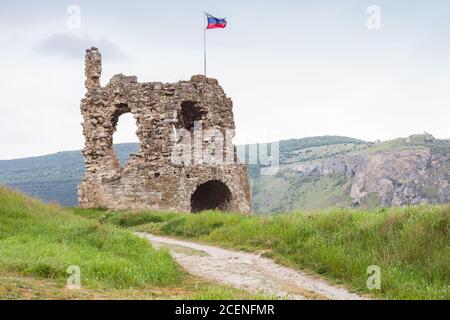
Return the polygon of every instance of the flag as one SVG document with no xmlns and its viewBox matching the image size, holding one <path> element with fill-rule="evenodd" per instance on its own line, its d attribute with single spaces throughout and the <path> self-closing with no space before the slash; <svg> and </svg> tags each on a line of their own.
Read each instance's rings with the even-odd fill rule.
<svg viewBox="0 0 450 320">
<path fill-rule="evenodd" d="M 227 22 L 225 18 L 217 18 L 205 12 L 207 19 L 207 27 L 206 29 L 225 28 L 227 24 Z"/>
</svg>

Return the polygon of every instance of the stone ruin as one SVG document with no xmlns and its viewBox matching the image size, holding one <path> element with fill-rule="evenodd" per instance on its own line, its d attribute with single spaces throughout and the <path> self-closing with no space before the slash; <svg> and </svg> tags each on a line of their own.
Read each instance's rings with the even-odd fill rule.
<svg viewBox="0 0 450 320">
<path fill-rule="evenodd" d="M 85 69 L 87 93 L 81 103 L 81 112 L 84 118 L 83 131 L 85 138 L 85 146 L 83 153 L 85 160 L 85 175 L 78 189 L 79 206 L 87 208 L 103 208 L 116 210 L 139 209 L 185 212 L 195 212 L 211 209 L 233 212 L 250 213 L 250 192 L 246 165 L 238 163 L 235 146 L 231 142 L 235 127 L 232 108 L 232 100 L 227 97 L 217 80 L 199 75 L 192 76 L 191 80 L 174 83 L 164 83 L 156 82 L 138 83 L 136 76 L 115 75 L 106 86 L 102 87 L 100 83 L 102 60 L 100 52 L 95 48 L 86 49 Z M 113 146 L 113 137 L 119 117 L 126 113 L 131 113 L 135 119 L 138 129 L 136 133 L 140 142 L 140 153 L 130 154 L 130 160 L 122 167 L 117 159 Z"/>
</svg>

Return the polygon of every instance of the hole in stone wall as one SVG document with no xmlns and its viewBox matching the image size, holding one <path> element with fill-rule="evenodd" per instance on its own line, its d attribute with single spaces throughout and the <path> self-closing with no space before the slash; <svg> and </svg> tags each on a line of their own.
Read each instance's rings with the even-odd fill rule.
<svg viewBox="0 0 450 320">
<path fill-rule="evenodd" d="M 229 189 L 225 184 L 220 181 L 216 180 L 211 180 L 199 186 L 191 196 L 191 212 L 197 212 L 205 210 L 213 210 L 217 209 L 223 211 L 229 211 L 230 202 L 232 197 L 231 193 Z"/>
<path fill-rule="evenodd" d="M 132 153 L 139 153 L 140 149 L 139 140 L 136 134 L 137 128 L 136 120 L 131 113 L 125 113 L 117 117 L 116 131 L 114 132 L 113 139 L 114 148 L 116 156 L 122 167 L 129 160 Z"/>
<path fill-rule="evenodd" d="M 189 130 L 193 129 L 194 127 L 194 123 L 195 121 L 199 121 L 201 120 L 204 113 L 199 106 L 198 106 L 196 102 L 192 101 L 183 101 L 181 104 L 181 110 L 178 115 L 178 128 L 185 128 Z"/>
</svg>

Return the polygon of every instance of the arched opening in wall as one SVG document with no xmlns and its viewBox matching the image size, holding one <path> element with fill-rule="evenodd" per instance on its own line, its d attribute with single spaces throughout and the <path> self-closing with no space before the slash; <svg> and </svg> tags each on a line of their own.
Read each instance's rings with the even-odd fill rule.
<svg viewBox="0 0 450 320">
<path fill-rule="evenodd" d="M 126 162 L 130 159 L 131 155 L 140 152 L 140 147 L 139 140 L 136 134 L 137 128 L 136 120 L 130 112 L 126 112 L 116 116 L 116 119 L 113 119 L 113 126 L 114 124 L 116 129 L 113 135 L 113 146 L 117 159 L 122 167 Z"/>
<path fill-rule="evenodd" d="M 230 211 L 230 204 L 232 199 L 232 195 L 229 189 L 223 182 L 216 180 L 211 180 L 207 182 L 200 185 L 191 196 L 191 212 L 198 212 L 206 210 L 213 210 Z"/>
<path fill-rule="evenodd" d="M 200 121 L 204 115 L 204 112 L 196 102 L 192 101 L 183 101 L 181 104 L 181 109 L 178 115 L 178 128 L 184 128 L 189 130 L 193 130 L 194 128 L 195 121 Z"/>
</svg>

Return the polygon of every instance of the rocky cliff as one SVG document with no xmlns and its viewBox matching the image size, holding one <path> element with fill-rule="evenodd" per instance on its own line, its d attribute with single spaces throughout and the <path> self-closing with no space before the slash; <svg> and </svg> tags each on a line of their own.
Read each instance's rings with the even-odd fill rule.
<svg viewBox="0 0 450 320">
<path fill-rule="evenodd" d="M 282 158 L 280 169 L 274 177 L 255 175 L 251 178 L 253 182 L 254 209 L 259 212 L 274 212 L 298 209 L 312 209 L 345 206 L 366 207 L 445 203 L 450 202 L 450 142 L 446 140 L 438 140 L 427 134 L 377 143 L 349 143 L 303 148 L 292 150 Z"/>
</svg>

